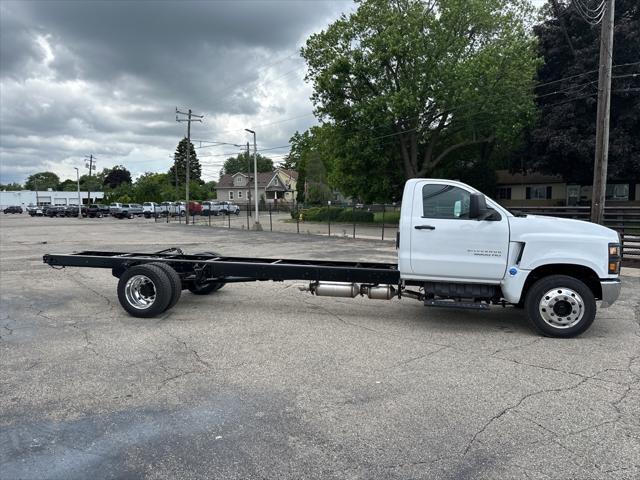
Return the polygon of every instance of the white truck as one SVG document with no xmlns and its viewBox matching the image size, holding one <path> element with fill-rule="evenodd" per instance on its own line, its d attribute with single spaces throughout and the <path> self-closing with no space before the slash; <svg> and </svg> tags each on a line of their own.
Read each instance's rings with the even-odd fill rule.
<svg viewBox="0 0 640 480">
<path fill-rule="evenodd" d="M 185 288 L 198 295 L 213 293 L 226 284 L 254 281 L 307 280 L 310 285 L 304 289 L 318 296 L 354 297 L 361 295 L 374 299 L 414 298 L 431 307 L 486 309 L 491 305 L 512 306 L 524 309 L 532 326 L 541 334 L 557 337 L 571 337 L 586 331 L 595 319 L 597 299 L 604 308 L 615 302 L 620 292 L 621 241 L 616 232 L 602 226 L 581 221 L 528 215 L 516 216 L 472 187 L 456 181 L 433 179 L 411 179 L 405 184 L 397 243 L 398 263 L 344 262 L 242 257 L 228 257 L 210 252 L 188 255 L 176 248 L 148 254 L 138 253 L 89 251 L 72 254 L 47 254 L 43 261 L 52 266 L 112 268 L 112 274 L 118 278 L 118 298 L 124 309 L 135 317 L 153 317 L 174 306 Z"/>
</svg>

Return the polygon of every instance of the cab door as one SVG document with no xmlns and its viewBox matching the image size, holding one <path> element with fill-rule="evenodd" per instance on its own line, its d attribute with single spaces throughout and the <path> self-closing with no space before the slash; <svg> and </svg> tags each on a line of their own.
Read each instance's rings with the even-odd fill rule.
<svg viewBox="0 0 640 480">
<path fill-rule="evenodd" d="M 509 240 L 509 230 L 508 219 L 496 211 L 492 219 L 480 220 L 468 218 L 471 192 L 461 186 L 430 180 L 415 183 L 411 223 L 411 267 L 414 278 L 445 281 L 465 281 L 481 283 L 497 283 L 503 278 L 506 268 Z"/>
</svg>

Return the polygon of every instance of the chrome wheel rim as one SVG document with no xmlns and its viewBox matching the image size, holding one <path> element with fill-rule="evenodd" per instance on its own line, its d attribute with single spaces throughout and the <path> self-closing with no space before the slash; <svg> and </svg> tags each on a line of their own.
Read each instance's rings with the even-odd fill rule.
<svg viewBox="0 0 640 480">
<path fill-rule="evenodd" d="M 128 303 L 133 307 L 140 310 L 147 309 L 152 306 L 156 298 L 156 289 L 155 285 L 151 279 L 144 275 L 135 275 L 127 281 L 125 288 L 125 295 Z"/>
<path fill-rule="evenodd" d="M 564 329 L 573 327 L 580 322 L 584 315 L 585 306 L 582 298 L 578 293 L 571 289 L 563 287 L 557 287 L 546 292 L 542 297 L 539 303 L 539 313 L 544 322 L 553 327 Z"/>
</svg>

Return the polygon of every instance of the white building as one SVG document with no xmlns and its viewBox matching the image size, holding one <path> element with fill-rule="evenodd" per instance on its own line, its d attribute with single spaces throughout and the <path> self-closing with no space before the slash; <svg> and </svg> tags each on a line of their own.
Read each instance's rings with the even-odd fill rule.
<svg viewBox="0 0 640 480">
<path fill-rule="evenodd" d="M 55 191 L 51 190 L 43 191 L 35 191 L 23 190 L 21 191 L 0 191 L 0 208 L 4 209 L 9 206 L 20 206 L 24 208 L 31 204 L 36 204 L 44 206 L 53 205 L 78 205 L 78 191 Z M 104 198 L 104 192 L 94 192 L 90 192 L 91 198 L 91 202 L 101 202 Z M 81 190 L 80 195 L 83 204 L 88 204 L 88 192 Z"/>
</svg>

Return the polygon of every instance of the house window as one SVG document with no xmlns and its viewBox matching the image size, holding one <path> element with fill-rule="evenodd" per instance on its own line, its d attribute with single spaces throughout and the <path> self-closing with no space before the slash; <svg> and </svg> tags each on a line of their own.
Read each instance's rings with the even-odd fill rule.
<svg viewBox="0 0 640 480">
<path fill-rule="evenodd" d="M 469 192 L 458 187 L 448 185 L 436 184 L 427 184 L 422 188 L 423 202 L 423 218 L 458 219 L 468 219 L 469 214 L 470 196 Z"/>
<path fill-rule="evenodd" d="M 277 186 L 279 185 L 278 178 L 276 178 L 278 177 L 274 178 L 274 185 Z"/>
<path fill-rule="evenodd" d="M 606 187 L 606 199 L 611 200 L 628 201 L 629 197 L 629 184 L 607 184 Z"/>
<path fill-rule="evenodd" d="M 244 184 L 244 178 L 241 176 L 236 176 L 234 180 L 234 185 L 239 186 L 243 186 Z"/>
<path fill-rule="evenodd" d="M 234 198 L 234 193 L 233 191 L 229 191 L 229 200 L 233 200 Z"/>
<path fill-rule="evenodd" d="M 238 191 L 238 199 L 244 198 L 243 197 L 243 193 L 242 191 Z"/>
<path fill-rule="evenodd" d="M 537 185 L 535 186 L 526 186 L 526 199 L 532 199 L 536 200 L 545 199 L 552 199 L 552 186 L 543 186 Z"/>
<path fill-rule="evenodd" d="M 499 187 L 497 193 L 498 199 L 505 200 L 510 200 L 511 198 L 511 187 Z"/>
</svg>

